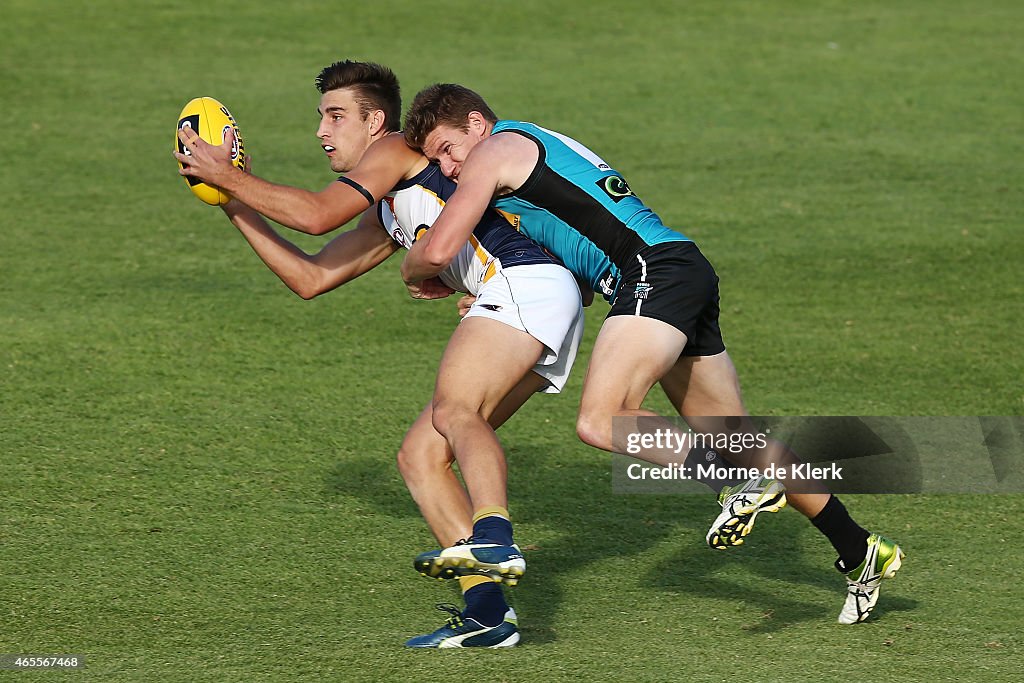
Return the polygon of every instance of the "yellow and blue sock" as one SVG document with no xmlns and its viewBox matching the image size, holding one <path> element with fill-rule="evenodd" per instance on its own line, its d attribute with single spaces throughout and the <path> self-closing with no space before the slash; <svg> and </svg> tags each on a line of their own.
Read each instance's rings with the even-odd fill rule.
<svg viewBox="0 0 1024 683">
<path fill-rule="evenodd" d="M 513 545 L 513 539 L 512 525 L 507 509 L 499 506 L 492 506 L 478 510 L 473 516 L 473 539 L 478 542 L 487 542 L 502 545 Z"/>
<path fill-rule="evenodd" d="M 508 609 L 501 587 L 486 576 L 463 576 L 458 579 L 466 606 L 462 616 L 466 618 L 472 618 L 485 626 L 497 626 L 502 622 Z"/>
</svg>

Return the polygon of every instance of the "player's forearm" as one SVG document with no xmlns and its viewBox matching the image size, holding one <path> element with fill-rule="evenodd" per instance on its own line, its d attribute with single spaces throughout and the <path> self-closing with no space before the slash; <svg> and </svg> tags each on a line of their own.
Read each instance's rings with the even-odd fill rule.
<svg viewBox="0 0 1024 683">
<path fill-rule="evenodd" d="M 328 211 L 324 200 L 318 193 L 299 188 L 275 184 L 240 170 L 225 176 L 222 186 L 228 193 L 259 213 L 287 227 L 306 234 L 319 235 L 324 234 L 338 227 L 346 221 L 336 220 Z"/>
<path fill-rule="evenodd" d="M 448 257 L 435 248 L 431 248 L 433 230 L 428 230 L 410 249 L 402 263 L 401 272 L 403 279 L 406 283 L 420 282 L 429 278 L 437 276 L 450 262 L 454 255 Z"/>
<path fill-rule="evenodd" d="M 296 246 L 283 238 L 260 216 L 251 210 L 235 210 L 224 208 L 232 222 L 266 266 L 279 277 L 286 286 L 303 299 L 311 299 L 327 290 L 322 283 L 323 278 L 317 265 L 311 261 L 311 257 Z"/>
<path fill-rule="evenodd" d="M 474 184 L 470 181 L 460 186 L 451 197 L 431 227 L 419 236 L 403 263 L 402 274 L 406 283 L 418 282 L 437 275 L 449 265 L 469 240 L 475 227 L 481 220 L 490 200 L 492 183 L 486 180 Z"/>
</svg>

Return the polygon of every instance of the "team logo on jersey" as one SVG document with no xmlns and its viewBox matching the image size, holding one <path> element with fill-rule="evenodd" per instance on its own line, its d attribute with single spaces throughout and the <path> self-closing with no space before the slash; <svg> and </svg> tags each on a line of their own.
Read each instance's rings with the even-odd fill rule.
<svg viewBox="0 0 1024 683">
<path fill-rule="evenodd" d="M 636 196 L 622 177 L 617 175 L 612 175 L 600 179 L 597 182 L 598 187 L 607 194 L 616 203 L 629 196 Z"/>
<path fill-rule="evenodd" d="M 638 282 L 635 287 L 634 296 L 635 300 L 646 300 L 653 287 L 649 282 Z"/>
<path fill-rule="evenodd" d="M 391 235 L 393 240 L 401 246 L 409 249 L 409 245 L 405 235 L 401 228 L 393 228 Z"/>
</svg>

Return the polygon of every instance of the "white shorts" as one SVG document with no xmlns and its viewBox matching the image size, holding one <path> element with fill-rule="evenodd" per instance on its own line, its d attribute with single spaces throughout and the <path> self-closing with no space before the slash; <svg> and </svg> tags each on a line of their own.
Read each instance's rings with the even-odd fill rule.
<svg viewBox="0 0 1024 683">
<path fill-rule="evenodd" d="M 553 263 L 515 266 L 500 270 L 479 288 L 476 300 L 465 317 L 483 317 L 495 320 L 527 333 L 542 343 L 545 347 L 533 371 L 549 382 L 543 393 L 557 393 L 562 390 L 571 371 L 582 335 L 584 319 L 579 289 L 571 272 Z"/>
</svg>

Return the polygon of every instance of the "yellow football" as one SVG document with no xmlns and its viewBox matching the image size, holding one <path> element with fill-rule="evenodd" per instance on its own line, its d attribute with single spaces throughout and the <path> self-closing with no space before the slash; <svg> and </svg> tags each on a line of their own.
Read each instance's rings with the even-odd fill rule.
<svg viewBox="0 0 1024 683">
<path fill-rule="evenodd" d="M 243 143 L 236 121 L 227 108 L 213 97 L 199 97 L 187 102 L 179 117 L 177 129 L 189 127 L 199 135 L 201 139 L 213 145 L 219 146 L 223 144 L 224 134 L 229 128 L 233 130 L 234 142 L 231 152 L 232 163 L 238 168 L 245 169 L 245 155 Z M 216 187 L 208 185 L 195 178 L 183 176 L 188 187 L 198 198 L 210 205 L 222 205 L 230 201 L 230 196 Z M 176 149 L 182 154 L 189 155 L 190 151 L 178 140 L 176 131 L 175 138 Z"/>
</svg>

